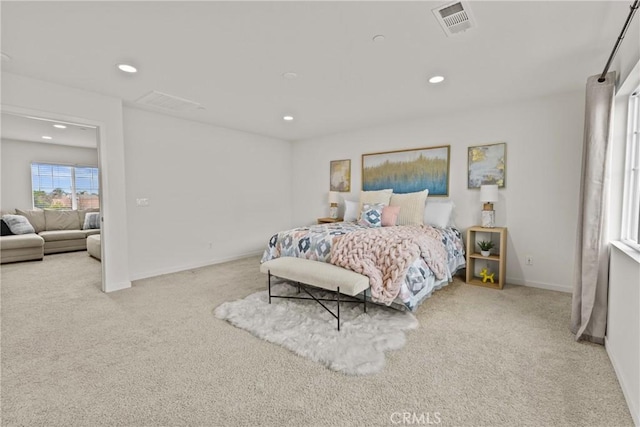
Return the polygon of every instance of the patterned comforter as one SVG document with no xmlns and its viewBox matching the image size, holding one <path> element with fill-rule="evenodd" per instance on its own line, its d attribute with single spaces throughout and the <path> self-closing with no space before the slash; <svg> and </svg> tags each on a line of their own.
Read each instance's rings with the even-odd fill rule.
<svg viewBox="0 0 640 427">
<path fill-rule="evenodd" d="M 431 250 L 425 248 L 426 243 L 422 241 L 418 253 L 411 260 L 403 275 L 399 289 L 393 294 L 396 304 L 400 303 L 403 307 L 413 311 L 435 290 L 447 285 L 455 272 L 465 265 L 463 244 L 460 232 L 456 229 L 451 227 L 440 229 L 427 226 L 420 226 L 430 237 Z M 347 234 L 357 232 L 356 235 L 381 233 L 380 229 L 363 227 L 355 223 L 343 222 L 337 223 L 313 225 L 280 232 L 272 236 L 264 253 L 261 262 L 284 256 L 296 257 L 331 263 L 333 251 L 336 247 L 344 253 L 344 245 L 340 245 L 341 238 Z M 399 235 L 406 235 L 408 227 L 417 227 L 415 226 L 388 227 L 397 230 Z M 342 257 L 334 256 L 334 263 L 355 270 L 359 269 L 353 265 L 335 262 Z M 386 293 L 387 298 L 378 298 L 378 301 L 388 304 L 391 300 Z M 440 253 L 444 250 L 444 257 L 434 257 L 433 253 Z M 370 277 L 364 268 L 359 271 Z M 447 258 L 439 260 L 433 258 Z M 436 270 L 436 274 L 429 264 Z M 412 230 L 418 231 L 418 227 Z"/>
</svg>

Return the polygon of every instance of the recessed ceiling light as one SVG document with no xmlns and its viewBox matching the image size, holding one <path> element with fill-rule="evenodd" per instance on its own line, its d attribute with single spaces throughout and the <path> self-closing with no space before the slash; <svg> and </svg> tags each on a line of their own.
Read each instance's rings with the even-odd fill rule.
<svg viewBox="0 0 640 427">
<path fill-rule="evenodd" d="M 297 73 L 293 72 L 286 72 L 282 74 L 282 77 L 287 80 L 295 80 L 297 77 Z"/>
<path fill-rule="evenodd" d="M 385 40 L 385 36 L 383 35 L 375 35 L 372 40 L 377 43 L 379 42 L 383 42 Z"/>
<path fill-rule="evenodd" d="M 283 120 L 287 121 L 291 121 L 294 120 L 294 117 L 290 115 L 285 115 L 284 117 L 283 115 Z"/>
<path fill-rule="evenodd" d="M 48 140 L 52 140 L 52 137 L 50 136 L 42 136 L 42 139 Z"/>
<path fill-rule="evenodd" d="M 429 79 L 429 82 L 433 84 L 440 83 L 446 79 L 442 76 L 434 76 Z"/>
<path fill-rule="evenodd" d="M 137 68 L 131 65 L 127 64 L 117 64 L 118 69 L 119 69 L 124 72 L 129 73 L 135 73 L 137 72 Z"/>
<path fill-rule="evenodd" d="M 7 61 L 7 62 L 12 60 L 12 58 L 7 54 L 3 52 L 0 52 L 0 57 L 1 55 L 2 60 Z"/>
<path fill-rule="evenodd" d="M 53 127 L 60 129 L 65 129 L 67 126 L 60 124 L 54 124 Z"/>
</svg>

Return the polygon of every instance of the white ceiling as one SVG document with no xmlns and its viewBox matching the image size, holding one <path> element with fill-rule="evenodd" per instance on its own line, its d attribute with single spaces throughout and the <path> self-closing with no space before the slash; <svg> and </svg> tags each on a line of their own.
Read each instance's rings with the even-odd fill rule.
<svg viewBox="0 0 640 427">
<path fill-rule="evenodd" d="M 37 117 L 26 117 L 18 115 L 2 113 L 0 123 L 1 137 L 4 139 L 35 142 L 47 144 L 72 146 L 90 148 L 97 148 L 97 132 L 95 128 L 90 126 L 60 121 L 53 121 Z M 55 124 L 67 126 L 64 130 L 54 127 Z M 48 136 L 52 139 L 43 139 L 42 136 Z"/>
<path fill-rule="evenodd" d="M 12 57 L 12 62 L 2 61 L 2 70 L 122 98 L 129 105 L 152 89 L 201 103 L 205 109 L 175 115 L 195 120 L 289 140 L 297 140 L 413 118 L 500 103 L 512 100 L 583 89 L 587 76 L 601 72 L 630 8 L 628 1 L 544 1 L 470 2 L 479 28 L 448 39 L 430 10 L 447 2 L 181 2 L 46 2 L 2 2 L 2 51 Z M 125 75 L 114 68 L 118 62 L 130 62 L 141 70 L 135 75 Z M 446 81 L 438 86 L 427 83 L 427 78 L 435 74 L 445 75 Z M 283 80 L 282 73 L 297 72 L 297 80 Z M 378 34 L 386 35 L 383 43 L 374 43 L 371 39 Z M 284 123 L 282 116 L 291 113 L 296 120 Z"/>
</svg>

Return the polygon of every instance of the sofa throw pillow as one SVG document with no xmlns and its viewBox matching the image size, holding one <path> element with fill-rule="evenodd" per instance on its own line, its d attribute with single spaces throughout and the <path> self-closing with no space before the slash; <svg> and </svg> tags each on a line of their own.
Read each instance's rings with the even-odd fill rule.
<svg viewBox="0 0 640 427">
<path fill-rule="evenodd" d="M 397 222 L 397 225 L 419 225 L 423 224 L 423 219 L 426 201 L 428 194 L 428 190 L 424 190 L 424 191 L 400 194 L 392 193 L 390 200 L 390 206 L 400 206 L 400 211 Z"/>
<path fill-rule="evenodd" d="M 8 226 L 4 221 L 5 220 L 0 220 L 0 229 L 1 227 L 0 235 L 3 236 L 13 235 L 15 233 L 12 233 L 10 228 Z"/>
<path fill-rule="evenodd" d="M 36 232 L 34 228 L 27 219 L 27 218 L 21 215 L 13 215 L 9 214 L 3 216 L 2 219 L 7 225 L 13 234 L 32 234 Z"/>
<path fill-rule="evenodd" d="M 90 212 L 98 212 L 101 210 L 98 208 L 89 208 L 85 209 L 81 209 L 77 210 L 77 212 L 79 216 L 79 222 L 80 226 L 83 226 L 85 219 L 86 214 Z"/>
<path fill-rule="evenodd" d="M 401 209 L 399 206 L 384 206 L 382 210 L 381 223 L 383 227 L 395 226 L 397 222 L 398 216 Z"/>
<path fill-rule="evenodd" d="M 83 230 L 94 229 L 99 229 L 100 227 L 100 213 L 98 212 L 88 212 L 85 216 L 85 220 L 83 226 Z"/>
<path fill-rule="evenodd" d="M 360 217 L 359 224 L 366 227 L 382 227 L 382 211 L 385 205 L 381 203 L 377 204 L 364 204 Z"/>
<path fill-rule="evenodd" d="M 45 214 L 43 210 L 38 209 L 30 210 L 26 210 L 16 209 L 15 212 L 18 216 L 19 215 L 26 217 L 35 230 L 36 234 L 46 230 L 45 221 Z"/>
</svg>

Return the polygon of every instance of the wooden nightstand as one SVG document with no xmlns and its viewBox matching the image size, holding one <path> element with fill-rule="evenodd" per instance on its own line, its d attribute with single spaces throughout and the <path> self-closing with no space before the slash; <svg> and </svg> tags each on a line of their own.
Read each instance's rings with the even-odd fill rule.
<svg viewBox="0 0 640 427">
<path fill-rule="evenodd" d="M 466 254 L 466 283 L 475 285 L 488 287 L 496 289 L 502 289 L 506 280 L 507 228 L 503 227 L 486 228 L 479 226 L 474 226 L 467 229 Z M 488 257 L 482 256 L 476 243 L 478 240 L 491 240 L 495 245 Z M 494 284 L 489 281 L 483 282 L 479 275 L 480 271 L 483 267 L 487 267 L 490 273 L 494 273 Z M 498 234 L 497 238 L 494 238 L 494 234 Z"/>
<path fill-rule="evenodd" d="M 332 218 L 326 217 L 324 218 L 318 218 L 317 221 L 318 224 L 329 223 L 342 222 L 343 220 L 343 218 Z"/>
</svg>

